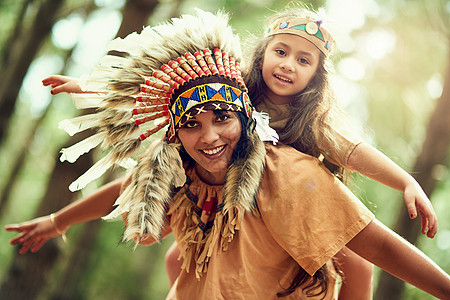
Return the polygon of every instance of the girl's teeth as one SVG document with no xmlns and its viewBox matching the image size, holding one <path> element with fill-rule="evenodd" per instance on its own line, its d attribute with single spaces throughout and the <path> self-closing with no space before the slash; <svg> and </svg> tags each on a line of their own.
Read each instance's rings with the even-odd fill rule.
<svg viewBox="0 0 450 300">
<path fill-rule="evenodd" d="M 277 75 L 275 75 L 275 77 L 281 80 L 286 82 L 291 83 L 291 80 L 290 80 L 286 78 L 281 77 Z"/>
<path fill-rule="evenodd" d="M 224 147 L 225 146 L 222 146 L 214 149 L 208 150 L 201 150 L 205 153 L 209 155 L 211 155 L 219 153 Z"/>
</svg>

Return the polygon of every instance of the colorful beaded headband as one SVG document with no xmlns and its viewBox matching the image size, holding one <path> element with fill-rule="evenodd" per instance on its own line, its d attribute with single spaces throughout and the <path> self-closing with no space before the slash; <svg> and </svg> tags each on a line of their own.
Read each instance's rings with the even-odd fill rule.
<svg viewBox="0 0 450 300">
<path fill-rule="evenodd" d="M 306 39 L 312 43 L 322 52 L 327 56 L 332 52 L 335 46 L 335 42 L 333 38 L 329 32 L 321 26 L 322 22 L 304 18 L 300 18 L 284 17 L 286 18 L 279 19 L 270 25 L 268 27 L 265 33 L 265 36 L 272 36 L 277 34 L 284 33 L 294 34 Z"/>
</svg>

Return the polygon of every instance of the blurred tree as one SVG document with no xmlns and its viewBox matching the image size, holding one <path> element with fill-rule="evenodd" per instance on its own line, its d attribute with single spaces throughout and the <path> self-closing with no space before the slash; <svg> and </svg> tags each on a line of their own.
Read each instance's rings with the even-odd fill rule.
<svg viewBox="0 0 450 300">
<path fill-rule="evenodd" d="M 18 94 L 25 75 L 31 63 L 35 57 L 43 42 L 49 34 L 59 10 L 64 1 L 56 0 L 46 0 L 41 3 L 38 9 L 34 19 L 26 30 L 17 30 L 11 35 L 20 34 L 20 37 L 10 38 L 10 44 L 7 48 L 13 50 L 5 50 L 3 59 L 6 59 L 1 75 L 2 79 L 0 82 L 0 143 L 2 142 L 11 116 L 13 112 Z M 21 15 L 26 10 L 29 2 L 25 0 Z M 22 22 L 19 21 L 16 25 L 22 27 Z M 18 17 L 23 18 L 23 16 Z"/>
<path fill-rule="evenodd" d="M 45 284 L 49 274 L 60 254 L 58 244 L 59 240 L 51 239 L 37 254 L 14 255 L 10 266 L 0 289 L 0 299 L 36 299 Z M 52 174 L 45 194 L 36 213 L 36 216 L 46 215 L 51 212 L 55 211 L 61 207 L 69 204 L 73 195 L 66 187 L 82 172 L 92 165 L 92 158 L 88 155 L 83 155 L 77 162 L 77 164 L 56 164 Z"/>
<path fill-rule="evenodd" d="M 0 290 L 0 299 L 35 299 L 44 287 L 49 274 L 56 262 L 60 253 L 55 240 L 51 240 L 36 254 L 28 254 L 23 256 L 16 254 Z M 91 153 L 80 158 L 76 164 L 56 164 L 52 173 L 46 193 L 35 216 L 45 215 L 69 203 L 74 195 L 67 188 L 71 181 L 91 166 L 93 162 Z M 86 264 L 88 257 L 86 249 L 90 249 L 95 241 L 96 227 L 95 223 L 85 226 L 77 245 L 78 250 L 82 249 L 86 251 L 74 251 L 67 269 L 63 277 L 63 283 L 73 283 L 68 286 L 62 287 L 55 291 L 54 296 L 59 299 L 66 299 L 67 295 L 75 295 L 77 278 L 82 272 L 81 266 Z M 147 22 L 149 17 L 159 1 L 129 0 L 124 7 L 122 24 L 116 36 L 123 37 L 134 31 L 140 30 Z M 89 133 L 69 139 L 67 145 L 72 145 L 86 137 Z M 32 59 L 31 57 L 28 65 L 20 65 L 22 72 L 22 79 Z M 47 16 L 45 20 L 53 20 L 58 9 L 54 9 L 55 14 L 51 18 Z M 15 95 L 9 94 L 11 100 L 16 98 L 20 84 Z M 44 3 L 46 10 L 53 10 L 48 7 L 50 1 Z M 47 27 L 47 35 L 51 28 L 50 22 Z M 37 20 L 44 17 L 38 13 Z M 73 265 L 78 266 L 75 273 Z M 18 60 L 22 57 L 18 55 Z"/>
<path fill-rule="evenodd" d="M 446 165 L 449 156 L 450 140 L 450 54 L 448 51 L 448 57 L 446 73 L 443 86 L 443 91 L 430 117 L 421 151 L 416 160 L 411 172 L 430 199 L 438 181 L 434 173 L 435 169 L 440 165 Z M 375 299 L 401 299 L 404 292 L 405 283 L 389 274 L 383 271 L 379 278 L 378 287 L 375 294 Z M 397 217 L 397 221 L 393 229 L 414 245 L 420 235 L 420 221 L 411 222 L 406 206 L 402 205 Z M 443 6 L 439 10 L 439 14 L 430 14 L 430 24 L 434 25 L 438 24 L 438 28 L 450 47 L 450 18 L 444 6 L 444 1 L 434 3 L 436 7 Z"/>
<path fill-rule="evenodd" d="M 27 137 L 23 139 L 24 143 L 23 143 L 18 155 L 14 159 L 11 170 L 4 186 L 0 194 L 0 216 L 4 212 L 10 198 L 11 191 L 14 189 L 15 183 L 19 176 L 20 171 L 22 168 L 26 160 L 26 156 L 33 141 L 33 137 L 36 131 L 41 125 L 50 110 L 51 106 L 52 105 L 48 105 L 45 110 L 39 118 L 35 120 L 31 130 L 29 132 Z"/>
<path fill-rule="evenodd" d="M 28 8 L 33 0 L 27 0 L 22 3 L 20 10 L 16 18 L 16 21 L 10 34 L 3 46 L 1 56 L 0 65 L 0 69 L 4 69 L 4 67 L 9 60 L 10 55 L 12 52 L 13 48 L 22 31 L 23 30 L 26 12 Z"/>
<path fill-rule="evenodd" d="M 412 173 L 427 195 L 430 197 L 436 185 L 437 180 L 433 173 L 434 168 L 439 165 L 446 164 L 450 145 L 450 61 L 447 68 L 443 92 L 430 119 L 425 139 L 422 150 L 418 157 L 412 170 Z M 404 282 L 395 278 L 387 273 L 383 272 L 380 276 L 378 287 L 376 292 L 375 299 L 400 299 L 404 288 Z M 413 244 L 416 242 L 420 233 L 420 222 L 411 222 L 405 205 L 401 207 L 394 230 Z"/>
</svg>

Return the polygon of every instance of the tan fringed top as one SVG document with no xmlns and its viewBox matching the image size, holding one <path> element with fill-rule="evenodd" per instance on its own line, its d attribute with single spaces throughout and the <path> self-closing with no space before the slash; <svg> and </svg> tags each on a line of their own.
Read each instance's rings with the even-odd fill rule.
<svg viewBox="0 0 450 300">
<path fill-rule="evenodd" d="M 296 272 L 297 262 L 311 275 L 331 259 L 342 247 L 371 222 L 373 215 L 341 182 L 331 175 L 317 159 L 299 152 L 291 147 L 280 145 L 266 145 L 267 157 L 266 168 L 257 201 L 260 217 L 245 213 L 240 223 L 233 213 L 224 215 L 222 208 L 222 187 L 206 185 L 192 170 L 187 171 L 190 181 L 174 196 L 174 203 L 169 212 L 169 224 L 184 258 L 183 269 L 176 283 L 172 288 L 167 299 L 278 299 L 275 293 L 283 291 L 283 287 L 287 287 Z M 298 291 L 282 299 L 319 299 L 321 298 L 306 298 L 300 288 Z M 325 299 L 335 299 L 333 293 L 334 281 Z"/>
<path fill-rule="evenodd" d="M 344 128 L 335 129 L 334 127 L 338 127 L 338 123 L 333 127 L 325 123 L 326 128 L 322 128 L 323 131 L 328 131 L 335 140 L 331 141 L 321 135 L 316 136 L 316 143 L 321 152 L 327 160 L 337 165 L 347 169 L 352 170 L 348 163 L 349 157 L 357 145 L 364 141 L 360 138 L 351 135 L 353 135 L 348 129 Z M 265 100 L 256 107 L 258 111 L 269 113 L 270 118 L 269 123 L 270 127 L 274 128 L 278 133 L 284 130 L 291 113 L 291 109 L 289 104 L 281 105 L 276 105 L 270 102 L 270 100 Z"/>
</svg>

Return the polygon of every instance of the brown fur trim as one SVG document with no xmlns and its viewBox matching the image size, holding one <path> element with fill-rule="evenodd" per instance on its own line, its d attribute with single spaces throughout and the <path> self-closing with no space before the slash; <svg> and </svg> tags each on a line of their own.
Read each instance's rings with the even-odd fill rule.
<svg viewBox="0 0 450 300">
<path fill-rule="evenodd" d="M 258 137 L 256 132 L 249 128 L 248 137 L 247 154 L 236 163 L 229 168 L 226 177 L 226 182 L 224 186 L 224 211 L 226 212 L 234 207 L 238 207 L 243 214 L 244 211 L 256 213 L 256 195 L 258 191 L 264 170 L 265 164 L 265 156 L 266 154 L 264 144 Z"/>
<path fill-rule="evenodd" d="M 166 220 L 166 212 L 171 201 L 172 192 L 175 180 L 179 176 L 178 172 L 182 169 L 181 159 L 175 145 L 170 145 L 165 142 L 161 141 L 140 159 L 139 163 L 134 172 L 131 184 L 135 183 L 134 192 L 130 200 L 130 206 L 127 222 L 127 227 L 124 234 L 124 240 L 139 240 L 145 235 L 150 235 L 158 241 L 161 237 L 161 232 Z"/>
</svg>

